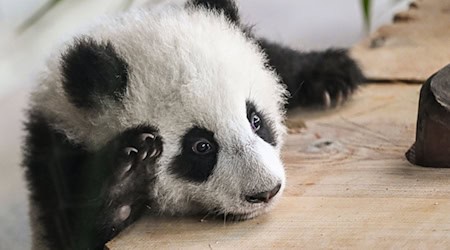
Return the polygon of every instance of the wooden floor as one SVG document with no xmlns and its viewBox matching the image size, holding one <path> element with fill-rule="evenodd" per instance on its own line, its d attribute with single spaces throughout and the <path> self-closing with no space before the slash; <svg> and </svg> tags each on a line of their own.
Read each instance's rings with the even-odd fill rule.
<svg viewBox="0 0 450 250">
<path fill-rule="evenodd" d="M 143 218 L 107 245 L 111 249 L 152 249 L 169 248 L 199 249 L 296 248 L 360 248 L 372 246 L 394 248 L 446 248 L 450 246 L 450 169 L 423 168 L 411 165 L 405 159 L 404 154 L 414 141 L 419 85 L 389 84 L 364 86 L 349 104 L 340 109 L 327 112 L 307 113 L 300 111 L 290 115 L 290 123 L 301 124 L 297 119 L 306 119 L 307 128 L 298 133 L 289 135 L 283 153 L 288 179 L 288 184 L 283 198 L 273 211 L 254 220 L 242 222 L 224 222 L 209 218 Z"/>
<path fill-rule="evenodd" d="M 364 73 L 368 78 L 378 80 L 402 80 L 412 82 L 421 82 L 435 72 L 450 62 L 450 0 L 415 0 L 410 6 L 408 11 L 400 12 L 395 15 L 393 24 L 384 26 L 380 28 L 358 44 L 352 48 L 352 54 L 360 63 L 364 69 Z"/>
<path fill-rule="evenodd" d="M 414 166 L 407 162 L 404 155 L 414 141 L 420 85 L 427 77 L 450 62 L 450 3 L 446 0 L 416 0 L 409 11 L 397 15 L 395 24 L 380 29 L 352 49 L 352 55 L 360 61 L 370 81 L 392 82 L 367 85 L 361 88 L 351 101 L 341 108 L 325 112 L 297 111 L 289 114 L 288 124 L 292 133 L 287 138 L 283 153 L 288 178 L 287 187 L 283 197 L 276 208 L 269 213 L 250 221 L 240 222 L 224 222 L 209 218 L 165 218 L 145 217 L 107 244 L 109 249 L 227 249 L 340 248 L 441 249 L 450 248 L 450 169 L 425 168 Z M 397 81 L 413 82 L 417 84 L 405 84 Z"/>
</svg>

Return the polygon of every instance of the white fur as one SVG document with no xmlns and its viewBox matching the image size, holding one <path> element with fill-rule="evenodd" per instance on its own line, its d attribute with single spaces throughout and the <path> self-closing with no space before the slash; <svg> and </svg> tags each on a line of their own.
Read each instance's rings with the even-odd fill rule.
<svg viewBox="0 0 450 250">
<path fill-rule="evenodd" d="M 242 199 L 242 195 L 270 190 L 280 182 L 284 188 L 285 176 L 279 153 L 285 129 L 282 123 L 284 114 L 281 107 L 284 101 L 285 90 L 278 82 L 276 74 L 265 67 L 265 56 L 256 45 L 222 15 L 201 9 L 187 11 L 183 8 L 171 7 L 157 11 L 137 10 L 114 19 L 105 20 L 92 28 L 88 35 L 99 41 L 109 40 L 128 64 L 130 69 L 128 88 L 121 105 L 107 99 L 103 99 L 105 109 L 88 111 L 77 108 L 67 100 L 61 84 L 60 56 L 54 57 L 50 60 L 40 88 L 33 96 L 34 106 L 53 121 L 53 126 L 67 135 L 70 140 L 86 145 L 91 150 L 98 149 L 115 136 L 128 128 L 144 123 L 157 126 L 164 142 L 164 150 L 157 164 L 157 176 L 154 187 L 150 191 L 161 212 L 182 213 L 215 210 L 220 213 L 244 214 L 247 219 L 266 211 L 272 204 L 251 204 Z M 169 172 L 168 168 L 173 158 L 181 152 L 180 139 L 193 124 L 213 131 L 220 148 L 218 162 L 213 174 L 206 182 L 199 184 L 180 179 Z M 277 147 L 270 146 L 252 131 L 246 116 L 246 100 L 252 101 L 267 117 L 275 127 Z M 63 46 L 61 53 L 68 48 Z"/>
</svg>

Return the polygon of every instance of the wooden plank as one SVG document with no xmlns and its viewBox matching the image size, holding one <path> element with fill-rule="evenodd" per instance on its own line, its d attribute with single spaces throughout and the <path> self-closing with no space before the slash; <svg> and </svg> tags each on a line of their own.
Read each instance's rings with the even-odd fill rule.
<svg viewBox="0 0 450 250">
<path fill-rule="evenodd" d="M 387 248 L 446 248 L 450 245 L 448 217 L 448 210 L 450 203 L 449 199 L 415 199 L 399 198 L 394 204 L 390 198 L 357 198 L 288 197 L 284 199 L 278 208 L 272 213 L 259 219 L 242 223 L 226 223 L 215 221 L 207 221 L 202 223 L 197 220 L 170 218 L 148 220 L 135 226 L 133 232 L 135 237 L 121 237 L 120 241 L 114 241 L 113 249 L 252 249 L 321 248 L 366 248 L 370 247 Z"/>
<path fill-rule="evenodd" d="M 394 23 L 382 27 L 351 49 L 352 56 L 359 61 L 367 77 L 374 80 L 398 80 L 417 81 L 421 82 L 441 68 L 450 63 L 450 1 L 446 0 L 416 0 L 408 11 L 397 14 L 394 18 Z"/>
<path fill-rule="evenodd" d="M 111 249 L 175 249 L 180 248 L 193 249 L 300 248 L 361 248 L 365 247 L 416 248 L 442 248 L 450 246 L 450 169 L 423 168 L 410 165 L 405 159 L 404 153 L 413 142 L 420 86 L 399 84 L 367 85 L 357 93 L 353 101 L 338 110 L 326 112 L 306 112 L 299 110 L 290 114 L 291 124 L 302 124 L 299 120 L 306 120 L 306 128 L 300 133 L 289 135 L 283 153 L 288 179 L 287 187 L 283 198 L 274 210 L 253 220 L 242 222 L 224 222 L 209 218 L 169 218 L 150 216 L 144 218 L 106 245 Z"/>
</svg>

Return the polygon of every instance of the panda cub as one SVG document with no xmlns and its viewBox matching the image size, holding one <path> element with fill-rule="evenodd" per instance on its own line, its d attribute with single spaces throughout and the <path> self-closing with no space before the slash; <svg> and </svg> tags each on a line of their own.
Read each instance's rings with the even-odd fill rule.
<svg viewBox="0 0 450 250">
<path fill-rule="evenodd" d="M 358 67 L 343 50 L 303 53 L 255 37 L 249 28 L 240 22 L 237 7 L 232 0 L 191 0 L 185 6 L 153 10 L 135 10 L 97 24 L 87 32 L 66 43 L 54 57 L 50 58 L 39 87 L 33 94 L 26 124 L 27 136 L 24 145 L 24 164 L 30 191 L 30 210 L 34 248 L 67 249 L 102 249 L 105 243 L 134 221 L 145 211 L 169 215 L 209 214 L 235 220 L 247 220 L 268 211 L 278 200 L 285 186 L 285 176 L 280 154 L 285 129 L 283 122 L 285 109 L 298 106 L 322 105 L 327 107 L 337 105 L 349 97 L 363 79 Z"/>
</svg>

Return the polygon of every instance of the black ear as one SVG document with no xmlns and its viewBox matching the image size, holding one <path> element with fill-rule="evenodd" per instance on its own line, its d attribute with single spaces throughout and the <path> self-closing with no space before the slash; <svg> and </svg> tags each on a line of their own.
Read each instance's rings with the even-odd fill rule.
<svg viewBox="0 0 450 250">
<path fill-rule="evenodd" d="M 72 46 L 62 55 L 61 69 L 63 78 L 63 86 L 69 100 L 78 107 L 83 108 L 89 108 L 94 107 L 99 104 L 99 97 L 104 98 L 110 98 L 114 100 L 120 101 L 123 95 L 126 90 L 128 78 L 128 65 L 117 53 L 110 41 L 100 43 L 88 37 L 84 37 L 76 40 Z"/>
<path fill-rule="evenodd" d="M 204 7 L 208 9 L 214 10 L 219 12 L 223 12 L 226 17 L 237 25 L 239 25 L 240 21 L 238 9 L 236 4 L 235 1 L 231 0 L 192 0 L 188 2 L 188 6 L 197 6 Z"/>
</svg>

